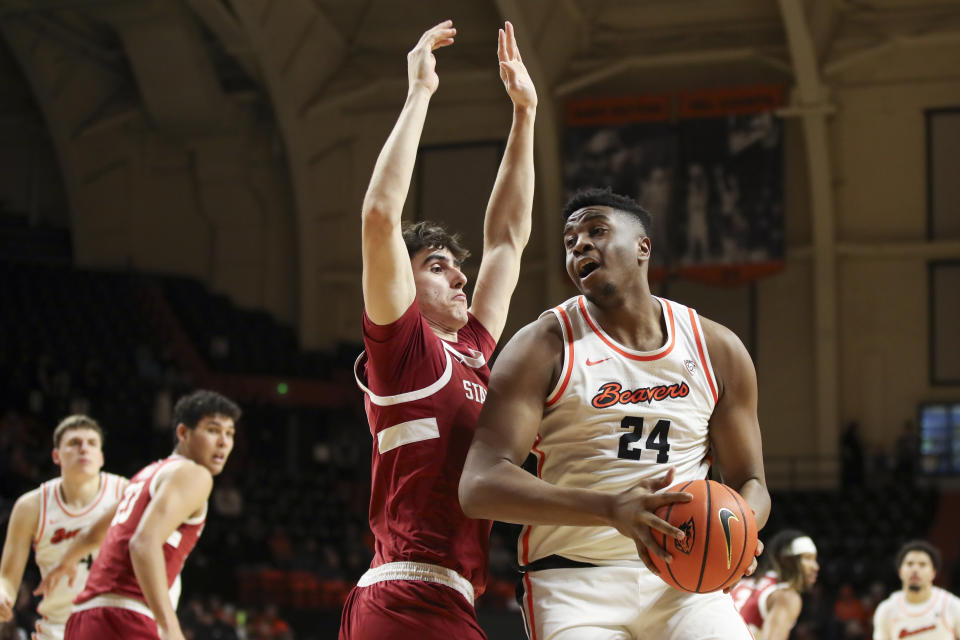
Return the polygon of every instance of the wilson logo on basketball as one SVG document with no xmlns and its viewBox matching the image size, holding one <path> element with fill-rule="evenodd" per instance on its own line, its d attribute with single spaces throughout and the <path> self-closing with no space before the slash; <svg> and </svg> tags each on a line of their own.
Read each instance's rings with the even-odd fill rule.
<svg viewBox="0 0 960 640">
<path fill-rule="evenodd" d="M 671 398 L 679 398 L 686 397 L 690 392 L 688 385 L 684 382 L 643 388 L 624 390 L 621 384 L 616 382 L 610 382 L 604 384 L 593 398 L 591 404 L 597 408 L 605 408 L 620 404 L 630 405 L 628 404 L 650 403 Z"/>
<path fill-rule="evenodd" d="M 695 525 L 693 517 L 692 517 L 677 527 L 685 534 L 683 540 L 675 539 L 674 544 L 677 550 L 687 555 L 691 553 L 693 549 L 695 538 Z"/>
<path fill-rule="evenodd" d="M 61 542 L 72 538 L 76 536 L 80 531 L 80 529 L 71 530 L 69 531 L 61 527 L 56 530 L 53 535 L 51 539 L 51 544 L 57 544 Z"/>
</svg>

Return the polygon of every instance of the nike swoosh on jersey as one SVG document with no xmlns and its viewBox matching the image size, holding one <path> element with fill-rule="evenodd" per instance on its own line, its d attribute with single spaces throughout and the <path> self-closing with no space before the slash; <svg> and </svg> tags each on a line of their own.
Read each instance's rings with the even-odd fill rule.
<svg viewBox="0 0 960 640">
<path fill-rule="evenodd" d="M 588 357 L 586 360 L 586 366 L 593 366 L 601 363 L 611 359 L 611 357 L 609 357 L 599 360 L 594 361 L 592 360 Z"/>
<path fill-rule="evenodd" d="M 721 508 L 718 513 L 721 523 L 726 545 L 727 557 L 727 569 L 731 568 L 732 558 L 732 549 L 730 528 L 729 521 L 731 519 L 739 521 L 739 520 L 732 511 L 726 508 Z"/>
</svg>

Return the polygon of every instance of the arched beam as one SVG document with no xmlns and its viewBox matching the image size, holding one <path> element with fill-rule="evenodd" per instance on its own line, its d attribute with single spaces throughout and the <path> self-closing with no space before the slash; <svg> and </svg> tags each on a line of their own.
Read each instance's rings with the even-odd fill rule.
<svg viewBox="0 0 960 640">
<path fill-rule="evenodd" d="M 559 213 L 562 207 L 563 180 L 560 135 L 561 126 L 558 120 L 559 109 L 549 80 L 555 76 L 555 70 L 547 68 L 531 37 L 534 32 L 518 0 L 494 0 L 501 18 L 512 22 L 517 31 L 524 63 L 537 85 L 539 102 L 535 131 L 535 148 L 537 183 L 537 200 L 539 204 L 540 222 L 539 228 L 535 225 L 535 232 L 545 238 L 542 266 L 547 304 L 554 304 L 560 301 L 565 291 L 565 277 L 562 271 L 562 260 L 560 239 L 562 228 Z M 575 26 L 582 27 L 582 21 Z M 569 17 L 570 12 L 562 12 Z"/>
<path fill-rule="evenodd" d="M 827 91 L 820 78 L 815 45 L 808 28 L 801 0 L 779 0 L 796 80 L 794 106 L 800 109 L 806 147 L 813 225 L 813 271 L 815 367 L 817 452 L 823 457 L 835 457 L 838 449 L 839 405 L 838 382 L 839 376 L 837 299 L 834 209 L 827 121 L 829 110 L 821 108 L 825 104 Z"/>
</svg>

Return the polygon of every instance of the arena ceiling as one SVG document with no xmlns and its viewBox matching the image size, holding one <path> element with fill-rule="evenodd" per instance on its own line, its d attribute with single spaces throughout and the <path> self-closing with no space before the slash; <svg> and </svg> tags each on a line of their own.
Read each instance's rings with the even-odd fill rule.
<svg viewBox="0 0 960 640">
<path fill-rule="evenodd" d="M 91 126 L 150 106 L 158 124 L 203 124 L 210 114 L 184 112 L 211 108 L 200 99 L 184 106 L 163 105 L 162 94 L 177 91 L 177 81 L 196 60 L 176 51 L 183 43 L 176 33 L 148 32 L 130 25 L 152 20 L 159 24 L 190 19 L 198 29 L 200 46 L 224 94 L 237 99 L 261 102 L 267 118 L 281 96 L 272 95 L 262 73 L 265 46 L 288 56 L 311 37 L 323 37 L 326 47 L 322 81 L 310 97 L 315 102 L 361 93 L 377 83 L 402 81 L 403 54 L 424 27 L 451 16 L 460 30 L 456 46 L 443 54 L 442 72 L 463 77 L 489 72 L 496 27 L 506 16 L 518 23 L 520 41 L 535 70 L 549 79 L 537 78 L 541 87 L 548 83 L 555 97 L 664 90 L 730 83 L 771 81 L 791 84 L 795 74 L 781 6 L 793 0 L 507 0 L 272 0 L 0 0 L 0 24 L 27 27 L 40 39 L 56 40 L 65 50 L 104 71 L 114 82 L 109 102 L 98 104 L 84 121 Z M 880 63 L 884 55 L 902 48 L 960 41 L 960 0 L 797 0 L 805 11 L 821 75 L 837 77 L 850 68 Z M 0 107 L 3 118 L 37 121 L 37 105 L 28 82 L 6 50 L 0 54 Z M 291 16 L 305 19 L 285 30 L 275 42 L 253 39 L 236 12 L 240 4 L 254 5 L 260 14 L 288 9 L 284 4 L 306 6 Z"/>
</svg>

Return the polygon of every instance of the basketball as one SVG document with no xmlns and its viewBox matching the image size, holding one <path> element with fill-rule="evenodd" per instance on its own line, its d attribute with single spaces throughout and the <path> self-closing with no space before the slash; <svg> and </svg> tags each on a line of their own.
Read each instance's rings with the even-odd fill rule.
<svg viewBox="0 0 960 640">
<path fill-rule="evenodd" d="M 657 516 L 684 531 L 685 539 L 679 541 L 651 528 L 655 542 L 673 556 L 673 560 L 669 565 L 651 552 L 650 557 L 660 572 L 660 577 L 668 584 L 683 591 L 705 593 L 723 589 L 736 583 L 750 566 L 757 548 L 757 528 L 753 511 L 735 490 L 723 484 L 710 480 L 696 480 L 679 483 L 667 489 L 668 492 L 688 492 L 693 494 L 692 502 L 664 505 L 655 511 Z"/>
</svg>

